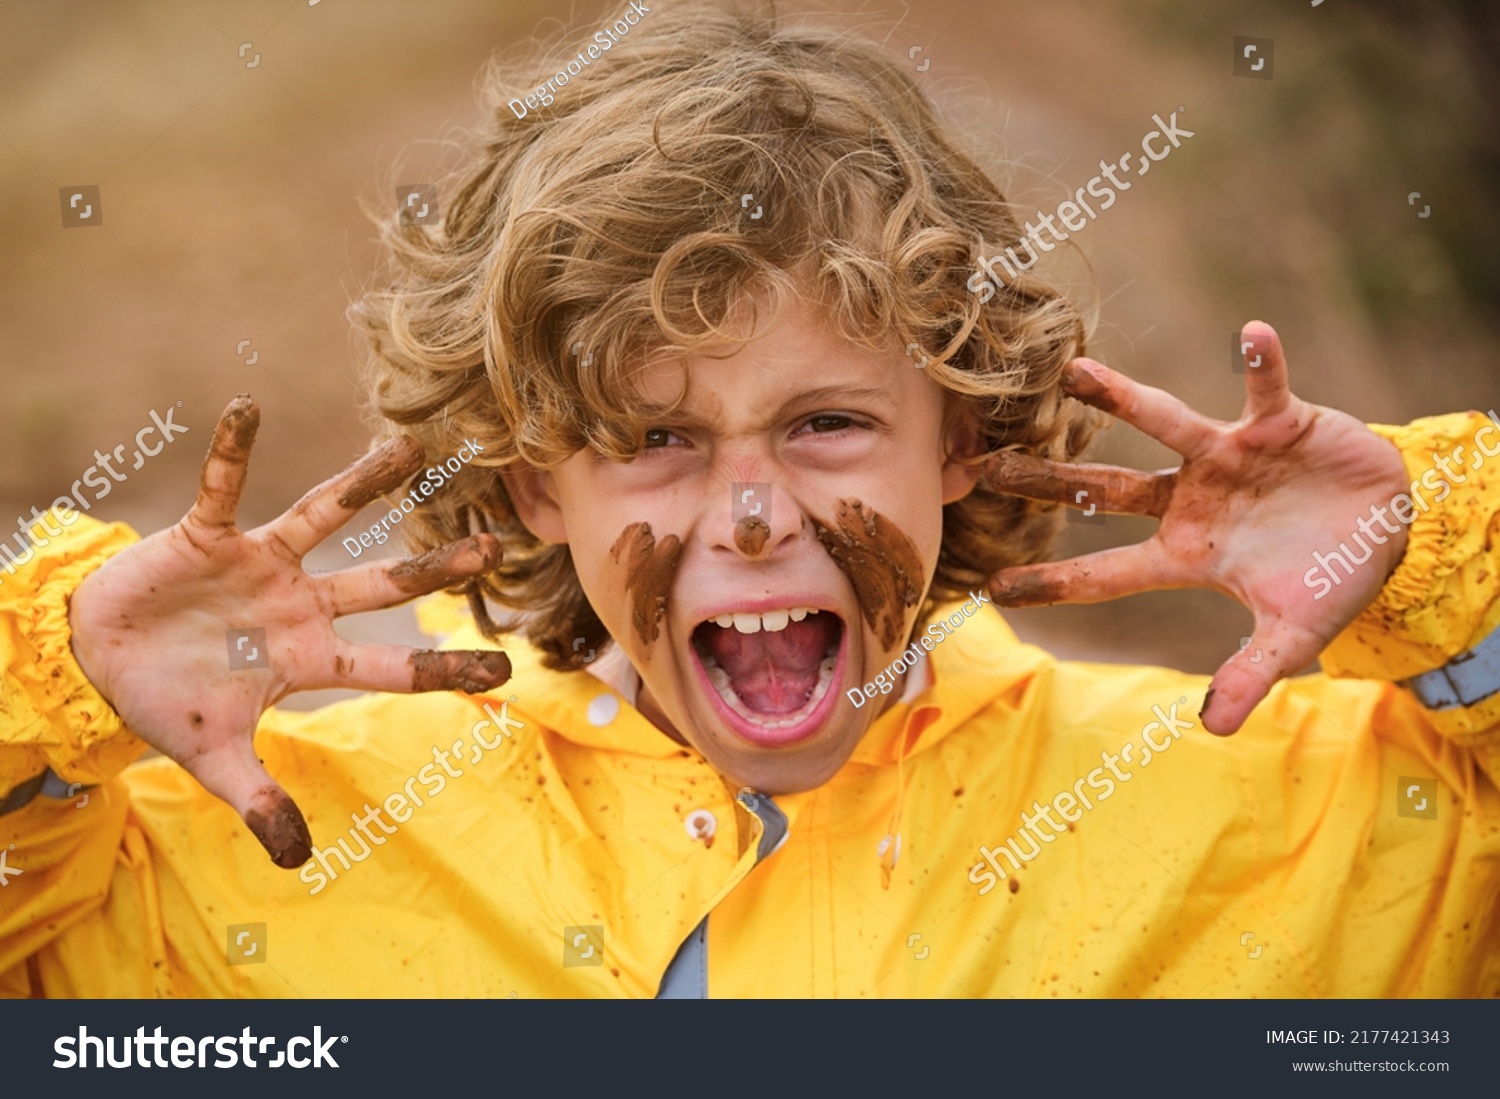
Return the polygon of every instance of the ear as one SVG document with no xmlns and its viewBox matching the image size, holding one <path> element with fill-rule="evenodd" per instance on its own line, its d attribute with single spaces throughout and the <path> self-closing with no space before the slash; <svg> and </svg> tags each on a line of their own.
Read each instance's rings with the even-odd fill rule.
<svg viewBox="0 0 1500 1099">
<path fill-rule="evenodd" d="M 501 469 L 500 475 L 517 515 L 527 530 L 544 542 L 550 544 L 566 544 L 568 540 L 566 527 L 554 477 L 550 472 L 526 467 Z"/>
<path fill-rule="evenodd" d="M 971 492 L 982 474 L 982 466 L 972 461 L 985 452 L 983 439 L 971 407 L 966 403 L 958 403 L 945 418 L 944 447 L 944 460 L 941 472 L 942 503 L 946 505 L 963 499 Z"/>
</svg>

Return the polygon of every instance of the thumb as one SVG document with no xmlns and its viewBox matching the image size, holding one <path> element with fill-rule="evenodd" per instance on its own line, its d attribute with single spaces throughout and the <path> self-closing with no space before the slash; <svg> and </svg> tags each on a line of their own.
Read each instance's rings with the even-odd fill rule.
<svg viewBox="0 0 1500 1099">
<path fill-rule="evenodd" d="M 278 867 L 289 869 L 297 868 L 310 857 L 312 841 L 302 813 L 287 793 L 269 774 L 255 755 L 251 738 L 245 737 L 196 758 L 189 769 L 206 789 L 236 810 Z"/>
<path fill-rule="evenodd" d="M 1323 646 L 1317 636 L 1307 630 L 1281 623 L 1267 627 L 1257 626 L 1253 637 L 1216 672 L 1206 694 L 1200 717 L 1208 731 L 1218 736 L 1228 736 L 1238 731 L 1259 703 L 1264 699 L 1276 682 L 1309 663 L 1316 657 Z"/>
</svg>

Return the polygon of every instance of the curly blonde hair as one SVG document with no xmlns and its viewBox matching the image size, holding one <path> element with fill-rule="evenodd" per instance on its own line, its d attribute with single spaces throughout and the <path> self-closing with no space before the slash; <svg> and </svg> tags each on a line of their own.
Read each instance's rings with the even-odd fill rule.
<svg viewBox="0 0 1500 1099">
<path fill-rule="evenodd" d="M 498 470 L 507 465 L 551 468 L 585 446 L 622 461 L 637 453 L 650 422 L 632 373 L 651 356 L 714 352 L 735 339 L 736 307 L 756 292 L 816 298 L 842 337 L 873 350 L 919 342 L 931 358 L 926 373 L 950 392 L 950 406 L 973 417 L 987 454 L 1010 449 L 1063 461 L 1077 459 L 1099 419 L 1059 391 L 1062 366 L 1085 349 L 1086 325 L 1075 305 L 1042 280 L 1023 275 L 984 303 L 965 286 L 978 254 L 1022 235 L 1003 194 L 974 161 L 956 148 L 908 73 L 872 43 L 840 32 L 783 27 L 775 17 L 674 3 L 669 18 L 642 27 L 558 92 L 553 106 L 518 114 L 506 104 L 538 86 L 523 66 L 491 63 L 480 77 L 487 117 L 467 141 L 466 166 L 444 185 L 442 224 L 428 228 L 393 215 L 380 223 L 392 270 L 381 288 L 363 294 L 350 313 L 372 344 L 371 393 L 383 435 L 412 434 L 435 456 L 454 452 L 467 435 L 482 440 L 486 451 L 402 524 L 414 548 L 426 550 L 477 531 L 493 531 L 505 548 L 499 568 L 464 588 L 485 634 L 522 633 L 556 670 L 581 667 L 576 638 L 601 651 L 610 637 L 581 590 L 568 547 L 542 543 L 518 520 Z M 923 615 L 1008 567 L 1045 557 L 1056 535 L 1056 508 L 997 492 L 981 482 L 964 500 L 945 506 L 939 562 Z M 486 597 L 511 613 L 498 625 L 486 613 Z M 758 220 L 741 206 L 746 193 L 763 210 Z"/>
</svg>

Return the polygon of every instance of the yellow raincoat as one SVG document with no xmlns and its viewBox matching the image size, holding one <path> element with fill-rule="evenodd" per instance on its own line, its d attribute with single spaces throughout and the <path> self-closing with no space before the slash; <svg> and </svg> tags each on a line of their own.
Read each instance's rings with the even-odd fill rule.
<svg viewBox="0 0 1500 1099">
<path fill-rule="evenodd" d="M 127 529 L 80 520 L 0 585 L 0 794 L 51 768 L 61 781 L 0 820 L 8 871 L 0 895 L 0 993 L 17 996 L 653 996 L 683 942 L 701 940 L 688 993 L 728 996 L 1494 996 L 1500 993 L 1500 694 L 1465 708 L 1429 711 L 1395 680 L 1433 669 L 1487 637 L 1500 621 L 1500 456 L 1415 520 L 1405 558 L 1374 604 L 1323 655 L 1328 673 L 1281 683 L 1236 737 L 1216 739 L 1196 721 L 1207 680 L 1164 669 L 1062 663 L 1017 638 L 990 608 L 968 619 L 914 672 L 915 687 L 872 726 L 850 762 L 821 789 L 767 801 L 730 787 L 699 758 L 662 735 L 633 708 L 629 669 L 601 657 L 595 674 L 546 672 L 526 647 L 512 643 L 513 680 L 493 695 L 369 696 L 307 714 L 268 712 L 255 741 L 265 764 L 304 809 L 319 854 L 298 872 L 276 869 L 234 813 L 165 758 L 126 766 L 143 748 L 81 674 L 69 651 L 65 601 L 84 574 L 133 540 Z M 1453 415 L 1380 431 L 1401 446 L 1414 480 L 1483 425 L 1483 416 Z M 447 644 L 483 645 L 466 625 Z"/>
</svg>

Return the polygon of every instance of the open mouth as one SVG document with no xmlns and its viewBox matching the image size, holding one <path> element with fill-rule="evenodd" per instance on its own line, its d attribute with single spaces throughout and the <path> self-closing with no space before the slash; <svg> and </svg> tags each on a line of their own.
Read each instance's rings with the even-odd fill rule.
<svg viewBox="0 0 1500 1099">
<path fill-rule="evenodd" d="M 830 688 L 843 669 L 845 625 L 836 613 L 807 606 L 793 606 L 756 612 L 722 613 L 700 624 L 692 634 L 692 647 L 705 689 L 723 720 L 742 737 L 762 746 L 789 744 L 812 735 L 823 725 L 836 695 Z"/>
</svg>

